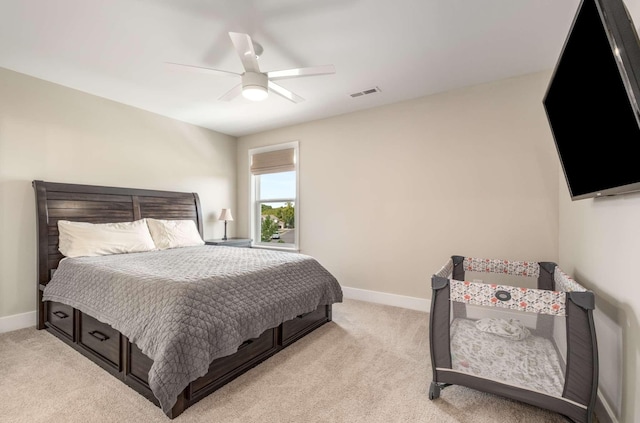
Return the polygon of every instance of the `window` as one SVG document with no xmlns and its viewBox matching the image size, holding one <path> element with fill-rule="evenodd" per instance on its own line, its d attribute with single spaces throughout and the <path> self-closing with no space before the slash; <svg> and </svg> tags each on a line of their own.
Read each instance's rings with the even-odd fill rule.
<svg viewBox="0 0 640 423">
<path fill-rule="evenodd" d="M 297 250 L 299 236 L 296 225 L 299 220 L 298 181 L 298 142 L 292 142 L 278 145 L 253 149 L 249 151 L 249 158 L 251 177 L 251 217 L 254 245 L 274 248 L 293 249 Z"/>
</svg>

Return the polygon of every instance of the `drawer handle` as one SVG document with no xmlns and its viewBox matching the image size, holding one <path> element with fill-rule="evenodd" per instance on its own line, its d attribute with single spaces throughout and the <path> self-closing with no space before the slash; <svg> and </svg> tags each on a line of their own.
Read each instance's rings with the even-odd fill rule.
<svg viewBox="0 0 640 423">
<path fill-rule="evenodd" d="M 313 313 L 313 311 L 305 313 L 304 313 L 297 316 L 297 318 L 303 318 Z"/>
<path fill-rule="evenodd" d="M 254 342 L 254 340 L 252 339 L 250 339 L 244 342 L 238 347 L 238 351 L 244 348 L 245 348 Z"/>
<path fill-rule="evenodd" d="M 59 318 L 62 319 L 69 317 L 68 314 L 67 314 L 62 311 L 56 311 L 51 314 L 53 314 Z"/>
<path fill-rule="evenodd" d="M 101 332 L 95 330 L 90 332 L 89 333 L 89 334 L 97 339 L 101 342 L 105 341 L 109 339 L 109 337 Z"/>
</svg>

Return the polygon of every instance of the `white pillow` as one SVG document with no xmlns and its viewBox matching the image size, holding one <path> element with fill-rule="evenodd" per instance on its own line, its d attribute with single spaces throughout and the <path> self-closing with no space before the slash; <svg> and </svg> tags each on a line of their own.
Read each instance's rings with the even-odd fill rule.
<svg viewBox="0 0 640 423">
<path fill-rule="evenodd" d="M 83 222 L 75 222 L 64 220 L 58 220 L 59 238 L 59 250 L 65 257 L 97 256 L 113 254 L 139 252 L 154 250 L 155 245 L 144 220 L 139 220 L 131 222 L 123 222 L 98 224 Z"/>
<path fill-rule="evenodd" d="M 194 220 L 164 220 L 148 218 L 146 220 L 150 232 L 156 247 L 161 250 L 180 247 L 204 245 L 205 243 L 199 233 Z"/>
</svg>

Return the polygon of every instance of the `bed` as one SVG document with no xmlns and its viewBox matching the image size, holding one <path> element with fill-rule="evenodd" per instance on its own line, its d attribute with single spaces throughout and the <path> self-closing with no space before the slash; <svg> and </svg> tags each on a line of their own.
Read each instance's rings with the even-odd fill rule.
<svg viewBox="0 0 640 423">
<path fill-rule="evenodd" d="M 332 304 L 342 300 L 342 292 L 335 278 L 314 259 L 305 255 L 265 250 L 206 245 L 94 257 L 65 258 L 60 252 L 58 225 L 59 220 L 96 223 L 135 222 L 145 219 L 191 220 L 202 236 L 202 217 L 197 193 L 187 193 L 33 181 L 36 198 L 38 236 L 37 329 L 46 329 L 160 407 L 169 418 L 174 418 L 190 406 L 230 381 L 330 320 Z"/>
<path fill-rule="evenodd" d="M 598 382 L 598 361 L 597 342 L 592 312 L 595 307 L 594 294 L 564 273 L 555 262 L 514 261 L 457 256 L 452 256 L 442 268 L 432 276 L 432 297 L 430 317 L 430 349 L 433 377 L 428 396 L 432 401 L 440 397 L 441 390 L 450 385 L 461 385 L 510 398 L 561 413 L 575 423 L 592 423 Z"/>
</svg>

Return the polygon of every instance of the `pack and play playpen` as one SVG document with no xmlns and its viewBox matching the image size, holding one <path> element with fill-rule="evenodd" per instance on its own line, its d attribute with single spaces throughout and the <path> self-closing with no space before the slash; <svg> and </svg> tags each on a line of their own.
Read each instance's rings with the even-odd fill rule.
<svg viewBox="0 0 640 423">
<path fill-rule="evenodd" d="M 452 384 L 462 385 L 524 402 L 560 413 L 577 423 L 591 423 L 598 382 L 598 363 L 596 338 L 593 320 L 594 295 L 564 273 L 555 263 L 494 260 L 452 256 L 445 266 L 432 277 L 432 297 L 430 319 L 430 348 L 433 376 L 428 397 L 433 400 L 439 397 L 441 389 Z M 528 287 L 527 279 L 537 280 L 537 287 Z"/>
</svg>

